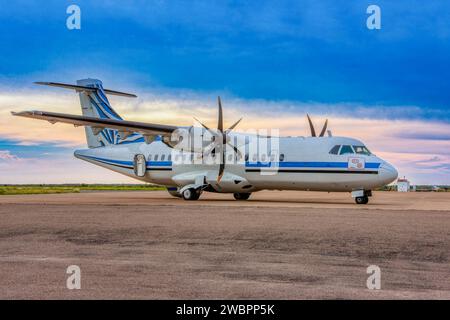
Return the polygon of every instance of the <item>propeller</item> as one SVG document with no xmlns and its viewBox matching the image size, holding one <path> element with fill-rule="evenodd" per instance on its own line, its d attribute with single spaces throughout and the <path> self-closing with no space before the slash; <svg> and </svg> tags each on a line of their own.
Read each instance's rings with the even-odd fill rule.
<svg viewBox="0 0 450 320">
<path fill-rule="evenodd" d="M 242 117 L 226 130 L 223 130 L 223 112 L 221 100 L 220 95 L 218 98 L 218 120 L 217 131 L 211 129 L 207 126 L 194 117 L 194 119 L 202 125 L 213 137 L 213 141 L 208 148 L 204 155 L 212 154 L 216 154 L 216 150 L 218 149 L 220 153 L 221 158 L 218 175 L 217 182 L 219 183 L 223 175 L 225 169 L 226 149 L 227 145 L 233 149 L 236 154 L 240 157 L 242 156 L 241 153 L 236 146 L 233 146 L 229 141 L 229 133 L 239 124 L 242 119 Z"/>
<path fill-rule="evenodd" d="M 307 113 L 307 117 L 311 132 L 311 136 L 314 137 L 318 136 L 316 134 L 316 132 L 314 126 L 311 119 L 309 115 Z M 325 135 L 328 123 L 328 119 L 327 118 L 322 129 L 319 135 L 319 137 L 323 137 Z"/>
</svg>

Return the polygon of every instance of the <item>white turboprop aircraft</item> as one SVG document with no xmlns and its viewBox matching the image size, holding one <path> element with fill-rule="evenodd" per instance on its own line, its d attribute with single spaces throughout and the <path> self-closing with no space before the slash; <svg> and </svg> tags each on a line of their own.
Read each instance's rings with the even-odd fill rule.
<svg viewBox="0 0 450 320">
<path fill-rule="evenodd" d="M 221 102 L 219 97 L 219 117 L 217 130 L 213 130 L 202 124 L 203 128 L 195 127 L 184 127 L 128 121 L 122 119 L 112 108 L 106 96 L 108 94 L 129 97 L 137 97 L 131 94 L 104 89 L 101 81 L 93 79 L 78 80 L 76 85 L 48 82 L 37 82 L 37 84 L 60 87 L 75 90 L 79 93 L 83 116 L 40 111 L 12 112 L 12 115 L 45 120 L 53 124 L 59 122 L 85 127 L 88 149 L 74 151 L 76 157 L 139 180 L 165 186 L 171 195 L 189 200 L 197 200 L 203 191 L 226 193 L 233 193 L 236 200 L 247 200 L 251 193 L 265 189 L 276 190 L 298 190 L 351 192 L 357 204 L 367 204 L 372 189 L 389 184 L 397 178 L 398 174 L 393 166 L 371 153 L 361 141 L 352 138 L 340 137 L 332 137 L 330 130 L 325 137 L 327 120 L 318 137 L 308 117 L 312 137 L 280 137 L 276 142 L 276 148 L 268 147 L 251 148 L 252 143 L 259 135 L 231 133 L 240 120 L 224 131 Z M 180 130 L 188 133 L 189 137 L 200 130 L 202 137 L 209 135 L 206 146 L 203 139 L 200 147 L 193 147 L 194 143 L 188 143 L 186 137 Z M 243 139 L 246 141 L 238 147 L 230 142 Z M 204 159 L 220 159 L 212 162 Z"/>
</svg>

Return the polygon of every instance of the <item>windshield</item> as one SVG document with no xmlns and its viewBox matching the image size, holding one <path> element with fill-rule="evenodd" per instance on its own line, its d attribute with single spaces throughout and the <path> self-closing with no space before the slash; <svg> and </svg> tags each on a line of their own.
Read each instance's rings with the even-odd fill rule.
<svg viewBox="0 0 450 320">
<path fill-rule="evenodd" d="M 343 145 L 340 150 L 340 155 L 347 154 L 353 154 L 354 152 L 351 146 L 349 145 Z"/>
<path fill-rule="evenodd" d="M 364 146 L 353 146 L 353 148 L 356 154 L 371 155 L 371 152 Z"/>
<path fill-rule="evenodd" d="M 335 145 L 329 152 L 330 154 L 334 154 L 337 155 L 339 153 L 340 145 Z"/>
</svg>

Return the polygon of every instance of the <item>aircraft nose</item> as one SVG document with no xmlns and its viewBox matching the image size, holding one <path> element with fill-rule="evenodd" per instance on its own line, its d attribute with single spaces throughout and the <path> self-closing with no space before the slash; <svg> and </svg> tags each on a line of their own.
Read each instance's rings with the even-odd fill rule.
<svg viewBox="0 0 450 320">
<path fill-rule="evenodd" d="M 384 161 L 381 165 L 379 171 L 379 175 L 380 179 L 383 183 L 384 184 L 388 184 L 392 182 L 397 179 L 398 175 L 398 172 L 395 167 L 388 163 L 389 162 Z"/>
</svg>

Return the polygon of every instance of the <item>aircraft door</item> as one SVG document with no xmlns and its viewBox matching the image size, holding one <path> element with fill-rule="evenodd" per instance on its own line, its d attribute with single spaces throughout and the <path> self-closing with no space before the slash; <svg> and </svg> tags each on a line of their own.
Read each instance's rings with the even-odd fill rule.
<svg viewBox="0 0 450 320">
<path fill-rule="evenodd" d="M 134 172 L 136 176 L 141 177 L 145 176 L 146 170 L 146 160 L 144 155 L 142 154 L 136 154 L 134 157 Z"/>
</svg>

